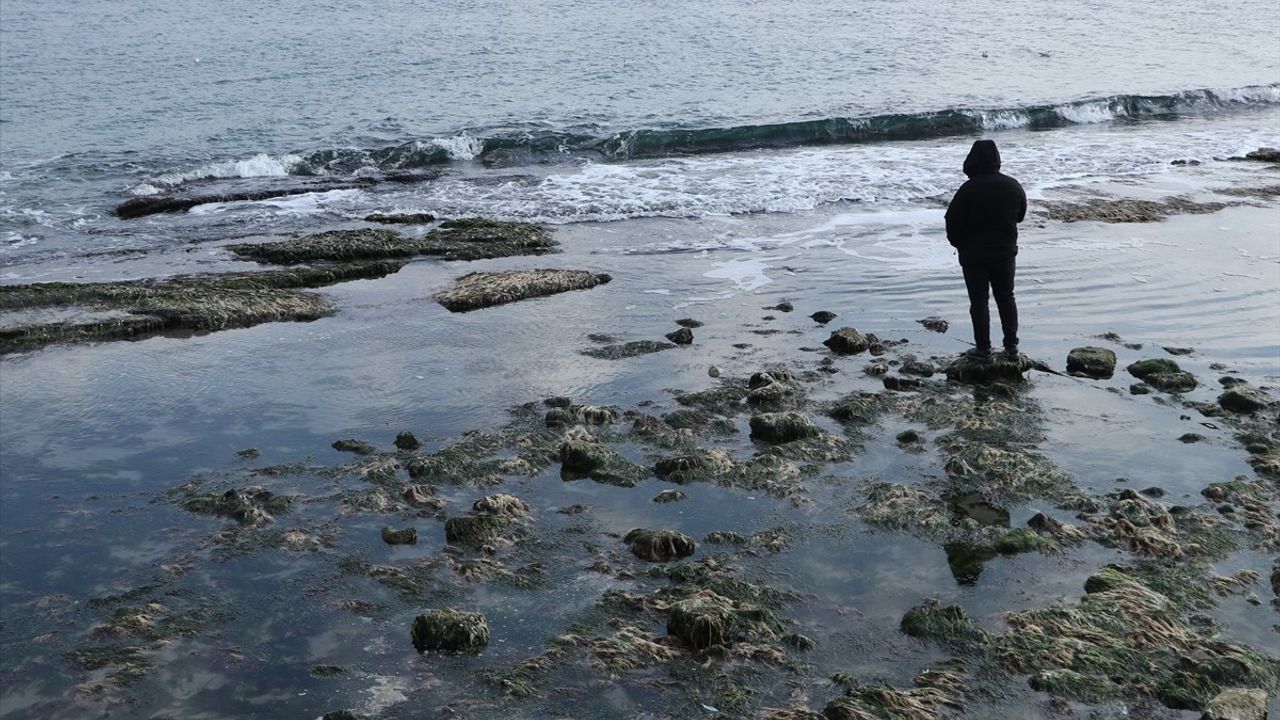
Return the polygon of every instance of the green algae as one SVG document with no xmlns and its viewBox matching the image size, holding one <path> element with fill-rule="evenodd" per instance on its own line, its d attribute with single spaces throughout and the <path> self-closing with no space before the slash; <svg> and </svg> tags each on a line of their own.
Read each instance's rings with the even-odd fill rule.
<svg viewBox="0 0 1280 720">
<path fill-rule="evenodd" d="M 902 631 L 914 637 L 929 639 L 964 654 L 987 658 L 1009 672 L 1031 675 L 1031 682 L 1046 691 L 1089 702 L 1120 695 L 1138 696 L 1153 694 L 1163 703 L 1177 709 L 1198 709 L 1224 686 L 1280 687 L 1280 660 L 1245 646 L 1220 640 L 1190 623 L 1189 609 L 1202 606 L 1208 595 L 1183 589 L 1187 579 L 1185 568 L 1175 564 L 1148 564 L 1135 571 L 1112 566 L 1090 578 L 1080 602 L 1005 614 L 1008 630 L 1000 635 L 984 632 L 961 608 L 929 602 L 908 611 L 902 621 Z M 1164 587 L 1171 595 L 1162 594 L 1156 587 Z"/>
</svg>

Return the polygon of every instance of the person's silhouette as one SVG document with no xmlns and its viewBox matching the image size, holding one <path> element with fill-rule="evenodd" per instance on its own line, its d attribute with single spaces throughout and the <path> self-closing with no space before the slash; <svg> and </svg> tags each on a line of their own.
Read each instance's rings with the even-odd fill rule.
<svg viewBox="0 0 1280 720">
<path fill-rule="evenodd" d="M 1014 295 L 1015 260 L 1017 252 L 1017 226 L 1025 217 L 1027 204 L 1025 192 L 1017 180 L 999 172 L 1001 161 L 997 146 L 992 140 L 979 140 L 974 142 L 962 169 L 969 179 L 957 190 L 946 212 L 946 233 L 950 244 L 957 248 L 970 302 L 970 310 L 976 347 L 965 354 L 981 359 L 990 359 L 991 349 L 988 286 L 995 298 L 1002 327 L 1004 351 L 1012 358 L 1018 353 L 1018 318 Z"/>
</svg>

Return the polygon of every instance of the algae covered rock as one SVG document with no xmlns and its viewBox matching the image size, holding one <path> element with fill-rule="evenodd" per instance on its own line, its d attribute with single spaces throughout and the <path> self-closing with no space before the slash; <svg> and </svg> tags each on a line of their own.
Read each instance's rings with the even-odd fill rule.
<svg viewBox="0 0 1280 720">
<path fill-rule="evenodd" d="M 672 489 L 668 489 L 662 491 L 652 499 L 653 502 L 663 504 L 680 501 L 686 499 L 687 495 L 681 491 Z"/>
<path fill-rule="evenodd" d="M 933 316 L 922 319 L 916 321 L 926 329 L 940 333 L 946 333 L 950 327 L 948 321 L 940 317 Z"/>
<path fill-rule="evenodd" d="M 753 416 L 750 421 L 751 438 L 774 444 L 782 444 L 818 436 L 822 432 L 809 417 L 797 412 L 782 412 L 780 413 L 765 413 Z"/>
<path fill-rule="evenodd" d="M 1059 549 L 1059 545 L 1054 539 L 1040 534 L 1030 528 L 1016 528 L 1006 533 L 996 540 L 994 544 L 994 550 L 1006 555 L 1030 552 L 1053 553 Z"/>
<path fill-rule="evenodd" d="M 732 601 L 710 590 L 704 590 L 689 598 L 672 604 L 668 611 L 667 628 L 668 634 L 677 637 L 694 650 L 702 650 L 715 645 L 726 645 L 731 643 L 734 636 L 737 615 Z"/>
<path fill-rule="evenodd" d="M 458 279 L 454 286 L 433 296 L 443 306 L 452 312 L 462 312 L 575 290 L 589 289 L 611 281 L 611 275 L 580 270 L 554 269 L 536 269 L 470 273 Z"/>
<path fill-rule="evenodd" d="M 473 512 L 478 515 L 487 515 L 514 518 L 524 517 L 529 511 L 528 506 L 516 496 L 504 493 L 487 496 L 475 501 L 472 506 Z"/>
<path fill-rule="evenodd" d="M 398 433 L 393 444 L 400 450 L 410 451 L 418 449 L 422 444 L 413 433 L 408 431 Z"/>
<path fill-rule="evenodd" d="M 707 479 L 730 472 L 734 469 L 734 462 L 728 452 L 720 448 L 716 448 L 709 451 L 661 459 L 655 464 L 654 471 L 657 476 L 663 479 L 682 484 L 698 480 Z"/>
<path fill-rule="evenodd" d="M 453 517 L 447 519 L 444 527 L 446 535 L 446 539 L 449 544 L 459 544 L 477 546 L 482 546 L 493 542 L 507 525 L 507 519 L 497 515 L 474 515 Z"/>
<path fill-rule="evenodd" d="M 367 455 L 373 453 L 376 449 L 372 444 L 355 439 L 336 440 L 332 444 L 333 449 L 345 452 L 351 452 L 358 455 Z"/>
<path fill-rule="evenodd" d="M 857 354 L 865 351 L 870 347 L 871 342 L 866 335 L 851 327 L 842 327 L 832 332 L 830 336 L 823 344 L 837 354 L 846 355 Z"/>
<path fill-rule="evenodd" d="M 1249 414 L 1265 408 L 1270 403 L 1270 398 L 1262 391 L 1244 384 L 1235 384 L 1229 388 L 1218 397 L 1218 404 L 1225 409 L 1240 414 Z"/>
<path fill-rule="evenodd" d="M 692 555 L 696 547 L 694 540 L 685 534 L 668 530 L 657 530 L 637 528 L 630 531 L 623 537 L 623 541 L 635 556 L 641 559 L 653 562 L 663 562 Z"/>
<path fill-rule="evenodd" d="M 1201 720 L 1267 720 L 1267 692 L 1261 689 L 1229 688 L 1212 698 L 1206 705 Z"/>
<path fill-rule="evenodd" d="M 364 217 L 364 221 L 385 224 L 427 224 L 435 221 L 435 216 L 429 213 L 371 213 Z"/>
<path fill-rule="evenodd" d="M 1116 363 L 1116 356 L 1114 352 L 1108 349 L 1091 346 L 1073 348 L 1068 354 L 1066 366 L 1069 373 L 1094 378 L 1109 378 L 1113 375 Z"/>
<path fill-rule="evenodd" d="M 1147 384 L 1156 389 L 1167 392 L 1182 392 L 1194 389 L 1198 385 L 1194 375 L 1181 370 L 1177 363 L 1167 358 L 1151 358 L 1138 361 L 1131 364 L 1126 368 L 1130 374 L 1142 380 Z"/>
<path fill-rule="evenodd" d="M 489 630 L 484 616 L 480 613 L 445 608 L 430 611 L 416 617 L 413 623 L 411 634 L 414 647 L 420 654 L 430 650 L 437 650 L 451 653 L 476 652 L 484 648 L 489 641 Z"/>
<path fill-rule="evenodd" d="M 990 360 L 981 360 L 962 355 L 950 363 L 946 369 L 947 379 L 954 382 L 969 384 L 985 384 L 999 382 L 1009 382 L 1018 383 L 1022 382 L 1024 373 L 1031 369 L 1034 363 L 1026 356 L 1020 355 L 1015 358 L 1008 358 L 1001 352 L 992 355 Z"/>
<path fill-rule="evenodd" d="M 834 312 L 825 311 L 818 311 L 809 316 L 809 317 L 817 323 L 825 325 L 838 316 Z"/>
</svg>

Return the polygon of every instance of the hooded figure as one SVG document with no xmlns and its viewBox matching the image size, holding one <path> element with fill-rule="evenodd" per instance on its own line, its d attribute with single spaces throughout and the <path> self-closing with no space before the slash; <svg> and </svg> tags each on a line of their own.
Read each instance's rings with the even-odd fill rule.
<svg viewBox="0 0 1280 720">
<path fill-rule="evenodd" d="M 1027 204 L 1024 190 L 1015 179 L 999 172 L 1001 161 L 997 146 L 992 140 L 979 140 L 974 142 L 962 168 L 969 179 L 956 192 L 946 212 L 946 233 L 950 244 L 957 248 L 969 296 L 976 348 L 969 354 L 986 359 L 991 352 L 988 288 L 995 297 L 1001 321 L 1005 352 L 1012 356 L 1017 355 L 1017 314 L 1013 290 L 1017 244 L 1017 226 L 1025 217 Z"/>
</svg>

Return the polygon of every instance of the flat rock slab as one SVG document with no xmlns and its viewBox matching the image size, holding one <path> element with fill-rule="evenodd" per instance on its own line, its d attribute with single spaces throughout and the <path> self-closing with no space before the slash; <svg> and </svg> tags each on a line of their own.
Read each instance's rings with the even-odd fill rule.
<svg viewBox="0 0 1280 720">
<path fill-rule="evenodd" d="M 985 361 L 962 356 L 953 361 L 946 369 L 947 378 L 954 382 L 970 384 L 981 384 L 1004 381 L 1009 382 L 1022 382 L 1024 373 L 1031 369 L 1033 365 L 1032 360 L 1021 354 L 1015 359 L 1010 359 L 1000 354 L 994 354 L 991 359 Z"/>
<path fill-rule="evenodd" d="M 343 261 L 422 256 L 434 256 L 446 260 L 473 260 L 522 255 L 534 255 L 552 252 L 558 245 L 542 226 L 474 218 L 446 221 L 422 237 L 405 236 L 388 229 L 364 229 L 327 231 L 277 242 L 228 245 L 228 249 L 239 257 L 272 264 L 293 264 L 323 261 Z"/>
<path fill-rule="evenodd" d="M 663 351 L 677 347 L 674 343 L 646 340 L 639 340 L 624 343 L 607 345 L 581 351 L 580 354 L 590 357 L 602 359 L 621 359 Z"/>
<path fill-rule="evenodd" d="M 537 269 L 472 273 L 462 277 L 450 288 L 435 295 L 435 299 L 447 309 L 453 312 L 462 312 L 575 290 L 587 289 L 610 282 L 611 278 L 608 274 L 577 270 L 551 269 Z"/>
</svg>

